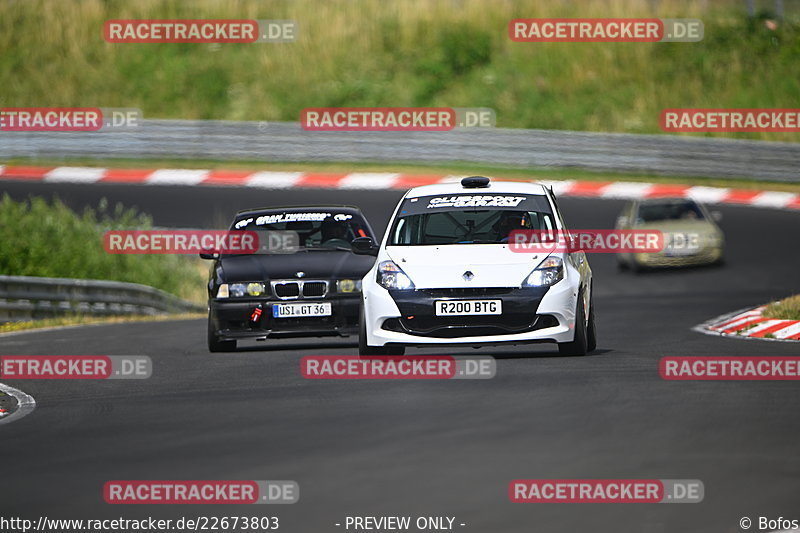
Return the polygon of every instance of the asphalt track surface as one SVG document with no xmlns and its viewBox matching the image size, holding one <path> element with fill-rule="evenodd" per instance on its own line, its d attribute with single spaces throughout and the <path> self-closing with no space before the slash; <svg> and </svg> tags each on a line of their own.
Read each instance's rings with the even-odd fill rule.
<svg viewBox="0 0 800 533">
<path fill-rule="evenodd" d="M 667 382 L 659 378 L 657 365 L 661 356 L 798 355 L 798 344 L 712 337 L 691 331 L 691 327 L 715 316 L 799 291 L 798 213 L 729 206 L 720 208 L 728 243 L 725 267 L 633 274 L 616 272 L 613 256 L 593 255 L 599 349 L 588 357 L 559 357 L 549 345 L 472 350 L 408 350 L 408 354 L 486 354 L 498 357 L 497 376 L 491 380 L 421 381 L 309 381 L 300 376 L 300 357 L 313 354 L 356 354 L 355 339 L 274 341 L 237 354 L 208 354 L 203 320 L 97 326 L 0 337 L 0 354 L 149 355 L 155 364 L 152 379 L 137 381 L 7 381 L 35 397 L 38 407 L 31 415 L 2 427 L 0 511 L 3 516 L 80 518 L 278 515 L 284 532 L 337 532 L 346 515 L 456 516 L 456 530 L 483 532 L 737 532 L 741 516 L 800 518 L 799 390 L 796 382 Z M 262 191 L 197 187 L 0 183 L 0 190 L 19 198 L 28 194 L 57 194 L 71 206 L 95 205 L 101 196 L 143 209 L 163 226 L 223 227 L 237 209 L 262 205 L 341 202 L 360 206 L 379 232 L 383 230 L 399 192 L 314 190 Z M 299 503 L 280 506 L 109 506 L 102 501 L 102 485 L 113 479 L 290 479 L 300 483 Z M 606 478 L 701 479 L 705 484 L 705 500 L 699 504 L 512 504 L 507 497 L 508 482 L 521 478 Z M 619 201 L 565 198 L 559 201 L 572 228 L 609 228 L 623 204 Z"/>
</svg>

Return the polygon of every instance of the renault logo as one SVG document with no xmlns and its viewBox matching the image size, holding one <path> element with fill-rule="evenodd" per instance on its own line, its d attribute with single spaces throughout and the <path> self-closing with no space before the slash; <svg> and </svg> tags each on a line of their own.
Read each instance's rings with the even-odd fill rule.
<svg viewBox="0 0 800 533">
<path fill-rule="evenodd" d="M 474 278 L 474 274 L 470 271 L 466 271 L 462 276 L 465 281 L 470 281 Z"/>
</svg>

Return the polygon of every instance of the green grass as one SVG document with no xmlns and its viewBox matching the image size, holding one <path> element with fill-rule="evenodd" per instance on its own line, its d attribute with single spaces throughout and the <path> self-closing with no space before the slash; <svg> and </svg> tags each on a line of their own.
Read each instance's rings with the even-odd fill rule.
<svg viewBox="0 0 800 533">
<path fill-rule="evenodd" d="M 204 302 L 204 279 L 202 262 L 199 258 L 174 255 L 107 254 L 103 246 L 103 235 L 106 230 L 147 229 L 152 226 L 150 218 L 118 204 L 111 209 L 103 199 L 97 209 L 87 209 L 79 214 L 72 211 L 57 199 L 51 202 L 35 196 L 23 202 L 14 201 L 6 193 L 0 202 L 0 225 L 3 229 L 3 237 L 0 241 L 0 273 L 12 275 L 112 280 L 149 285 L 196 302 Z"/>
<path fill-rule="evenodd" d="M 423 106 L 490 107 L 496 110 L 499 127 L 657 133 L 660 110 L 677 107 L 796 107 L 800 87 L 800 12 L 787 2 L 787 20 L 772 31 L 765 23 L 768 12 L 751 21 L 744 16 L 744 0 L 695 1 L 691 0 L 601 0 L 581 2 L 562 0 L 411 0 L 388 2 L 381 0 L 276 0 L 268 2 L 237 0 L 136 0 L 80 0 L 72 2 L 28 0 L 0 3 L 0 79 L 4 80 L 0 101 L 1 106 L 78 106 L 139 107 L 146 117 L 166 118 L 295 121 L 303 108 L 321 106 Z M 705 39 L 698 43 L 515 43 L 507 37 L 507 24 L 514 17 L 635 17 L 700 18 L 705 22 Z M 282 44 L 110 44 L 102 39 L 103 21 L 129 18 L 223 18 L 294 19 L 299 24 L 299 41 Z M 798 141 L 797 133 L 720 134 L 720 136 Z"/>
<path fill-rule="evenodd" d="M 800 320 L 800 295 L 795 295 L 785 299 L 771 303 L 767 306 L 762 315 L 763 317 L 773 319 L 796 320 Z"/>
</svg>

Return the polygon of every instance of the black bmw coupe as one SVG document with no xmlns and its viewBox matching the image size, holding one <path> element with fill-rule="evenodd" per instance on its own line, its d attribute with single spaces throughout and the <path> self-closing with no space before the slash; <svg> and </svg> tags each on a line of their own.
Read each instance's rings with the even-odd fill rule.
<svg viewBox="0 0 800 533">
<path fill-rule="evenodd" d="M 248 339 L 263 340 L 274 338 L 327 336 L 345 336 L 358 333 L 359 306 L 361 301 L 361 279 L 372 266 L 375 257 L 353 254 L 350 242 L 361 237 L 375 238 L 373 231 L 358 208 L 349 206 L 323 205 L 317 206 L 260 208 L 242 211 L 236 214 L 230 230 L 254 232 L 259 236 L 260 245 L 256 253 L 235 254 L 210 251 L 200 254 L 204 259 L 214 259 L 208 282 L 208 347 L 211 352 L 234 351 L 239 340 Z"/>
</svg>

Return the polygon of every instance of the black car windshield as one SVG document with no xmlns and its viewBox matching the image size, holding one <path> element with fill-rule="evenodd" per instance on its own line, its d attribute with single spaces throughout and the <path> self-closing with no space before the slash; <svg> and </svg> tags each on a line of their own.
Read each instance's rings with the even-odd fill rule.
<svg viewBox="0 0 800 533">
<path fill-rule="evenodd" d="M 266 232 L 291 232 L 297 235 L 296 243 L 299 249 L 306 250 L 324 250 L 349 249 L 351 241 L 358 237 L 373 237 L 363 217 L 359 213 L 321 209 L 316 211 L 289 212 L 275 211 L 241 216 L 233 223 L 231 230 Z"/>
<path fill-rule="evenodd" d="M 392 226 L 388 244 L 398 246 L 421 245 L 481 244 L 500 244 L 508 242 L 510 231 L 554 229 L 555 223 L 550 205 L 544 195 L 504 194 L 461 194 L 422 197 L 405 199 L 398 212 L 398 217 Z"/>
<path fill-rule="evenodd" d="M 642 222 L 672 221 L 683 220 L 702 220 L 706 218 L 699 206 L 694 202 L 689 200 L 681 201 L 649 203 L 644 203 L 640 205 L 637 219 Z"/>
</svg>

